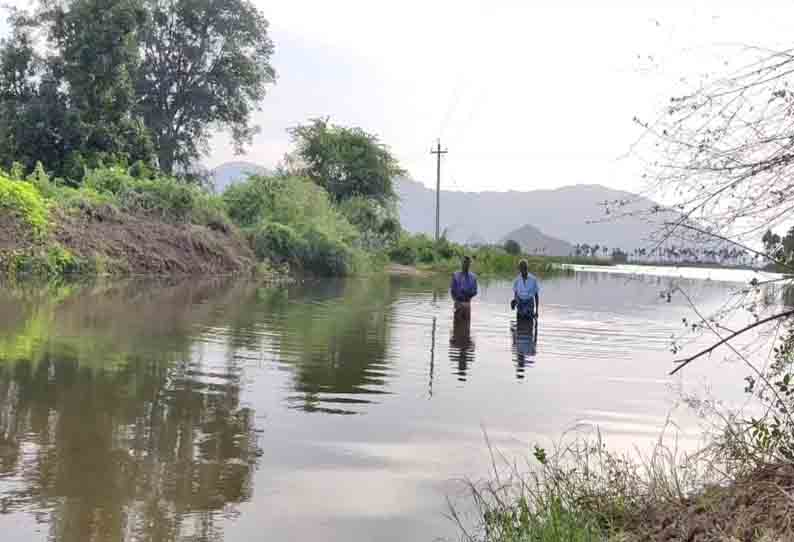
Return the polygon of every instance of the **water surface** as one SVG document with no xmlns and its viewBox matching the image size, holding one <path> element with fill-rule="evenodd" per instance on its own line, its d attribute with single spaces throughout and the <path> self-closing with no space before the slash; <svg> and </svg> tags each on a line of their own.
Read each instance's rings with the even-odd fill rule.
<svg viewBox="0 0 794 542">
<path fill-rule="evenodd" d="M 309 282 L 287 288 L 268 288 L 249 282 L 222 280 L 171 284 L 144 282 L 80 287 L 0 289 L 0 527 L 4 541 L 76 541 L 427 540 L 456 533 L 444 516 L 447 496 L 455 497 L 459 478 L 481 475 L 488 464 L 482 429 L 501 450 L 519 454 L 572 428 L 598 427 L 615 446 L 650 444 L 671 414 L 695 437 L 694 417 L 677 407 L 682 390 L 710 386 L 725 392 L 727 400 L 740 402 L 743 367 L 715 356 L 670 379 L 672 338 L 684 332 L 683 318 L 693 318 L 691 303 L 706 313 L 737 301 L 735 293 L 749 277 L 720 271 L 590 270 L 544 280 L 538 327 L 516 328 L 509 313 L 510 281 L 483 282 L 469 326 L 454 325 L 445 280 L 378 277 L 358 280 Z M 708 338 L 693 338 L 683 345 L 692 352 Z"/>
</svg>

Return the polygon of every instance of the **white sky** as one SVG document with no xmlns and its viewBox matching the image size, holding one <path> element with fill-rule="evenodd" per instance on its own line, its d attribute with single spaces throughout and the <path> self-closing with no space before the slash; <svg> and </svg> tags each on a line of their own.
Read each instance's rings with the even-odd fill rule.
<svg viewBox="0 0 794 542">
<path fill-rule="evenodd" d="M 450 151 L 442 168 L 442 189 L 495 190 L 549 188 L 578 183 L 594 183 L 639 191 L 639 165 L 630 159 L 620 159 L 640 132 L 632 122 L 634 115 L 651 119 L 671 96 L 689 89 L 703 73 L 719 73 L 742 44 L 776 47 L 790 43 L 790 27 L 794 6 L 790 2 L 767 0 L 762 3 L 726 0 L 605 1 L 563 0 L 552 2 L 505 0 L 366 1 L 362 0 L 255 0 L 270 21 L 277 51 L 273 61 L 280 77 L 254 120 L 263 127 L 244 159 L 268 166 L 274 165 L 291 146 L 285 129 L 315 116 L 330 116 L 333 122 L 359 126 L 381 136 L 413 177 L 431 186 L 435 181 L 435 162 L 429 151 L 438 136 Z M 235 158 L 225 135 L 217 136 L 206 165 L 213 166 Z"/>
</svg>

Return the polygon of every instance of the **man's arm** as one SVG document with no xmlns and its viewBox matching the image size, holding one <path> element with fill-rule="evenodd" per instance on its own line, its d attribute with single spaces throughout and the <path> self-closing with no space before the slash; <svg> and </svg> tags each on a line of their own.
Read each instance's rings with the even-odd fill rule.
<svg viewBox="0 0 794 542">
<path fill-rule="evenodd" d="M 539 315 L 539 292 L 536 291 L 535 296 L 535 313 L 536 319 Z"/>
<path fill-rule="evenodd" d="M 475 297 L 478 293 L 478 287 L 477 280 L 476 276 L 472 275 L 473 281 L 473 290 L 470 297 L 471 298 Z"/>
<path fill-rule="evenodd" d="M 453 300 L 458 301 L 458 297 L 457 286 L 455 278 L 455 275 L 453 274 L 451 279 L 450 288 L 450 294 Z"/>
</svg>

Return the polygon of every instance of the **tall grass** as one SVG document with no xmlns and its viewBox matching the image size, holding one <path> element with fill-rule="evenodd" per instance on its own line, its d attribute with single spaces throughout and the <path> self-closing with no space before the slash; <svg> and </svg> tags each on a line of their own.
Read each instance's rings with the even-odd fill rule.
<svg viewBox="0 0 794 542">
<path fill-rule="evenodd" d="M 568 542 L 612 540 L 626 540 L 626 533 L 640 532 L 647 511 L 667 506 L 683 507 L 694 493 L 705 484 L 723 480 L 723 473 L 701 455 L 688 455 L 680 451 L 675 443 L 667 444 L 660 438 L 650 455 L 623 455 L 608 451 L 598 434 L 594 439 L 578 437 L 550 452 L 536 447 L 532 458 L 523 468 L 503 456 L 489 445 L 493 469 L 489 479 L 482 482 L 467 481 L 468 494 L 467 505 L 474 504 L 474 520 L 462 512 L 462 507 L 450 502 L 451 517 L 457 524 L 464 539 L 470 542 L 518 542 L 531 541 Z"/>
</svg>

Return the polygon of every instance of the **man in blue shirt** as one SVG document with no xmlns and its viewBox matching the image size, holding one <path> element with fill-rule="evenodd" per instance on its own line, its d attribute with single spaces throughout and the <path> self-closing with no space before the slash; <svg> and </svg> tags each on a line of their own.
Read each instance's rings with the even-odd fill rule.
<svg viewBox="0 0 794 542">
<path fill-rule="evenodd" d="M 470 300 L 477 295 L 478 291 L 476 274 L 470 272 L 471 260 L 470 256 L 464 256 L 461 270 L 453 274 L 450 286 L 450 293 L 455 303 L 455 318 L 470 318 Z"/>
<path fill-rule="evenodd" d="M 528 265 L 526 260 L 521 260 L 519 264 L 519 275 L 515 280 L 513 286 L 514 297 L 511 303 L 511 308 L 517 311 L 517 315 L 518 319 L 530 319 L 537 318 L 539 314 L 539 285 L 536 277 L 528 272 Z"/>
</svg>

